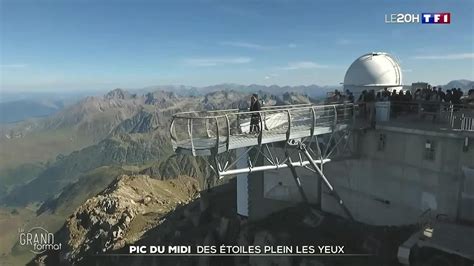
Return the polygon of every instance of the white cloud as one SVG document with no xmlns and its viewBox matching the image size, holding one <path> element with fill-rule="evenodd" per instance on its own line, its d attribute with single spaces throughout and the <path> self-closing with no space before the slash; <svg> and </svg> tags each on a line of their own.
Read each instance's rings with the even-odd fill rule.
<svg viewBox="0 0 474 266">
<path fill-rule="evenodd" d="M 335 42 L 339 45 L 349 45 L 354 43 L 354 41 L 347 39 L 340 39 Z"/>
<path fill-rule="evenodd" d="M 196 58 L 189 58 L 184 60 L 184 61 L 187 65 L 201 67 L 205 67 L 222 65 L 235 64 L 245 64 L 250 62 L 254 59 L 247 57 L 198 57 Z"/>
<path fill-rule="evenodd" d="M 271 47 L 261 45 L 259 44 L 248 42 L 244 42 L 228 41 L 220 42 L 221 46 L 222 45 L 245 48 L 261 50 L 268 49 Z"/>
<path fill-rule="evenodd" d="M 285 68 L 284 66 L 283 69 L 288 70 L 311 69 L 318 68 L 327 68 L 327 66 L 325 65 L 321 65 L 311 61 L 301 61 L 297 62 L 290 62 Z"/>
<path fill-rule="evenodd" d="M 278 74 L 272 73 L 267 75 L 263 78 L 266 80 L 267 80 L 280 76 Z"/>
<path fill-rule="evenodd" d="M 415 59 L 430 60 L 453 60 L 470 59 L 474 59 L 474 53 L 459 53 L 457 54 L 436 55 L 420 55 L 412 57 Z"/>
</svg>

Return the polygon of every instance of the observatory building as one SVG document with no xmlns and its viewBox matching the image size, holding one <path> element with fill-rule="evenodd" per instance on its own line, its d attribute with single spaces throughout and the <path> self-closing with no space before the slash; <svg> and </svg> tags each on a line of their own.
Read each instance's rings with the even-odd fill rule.
<svg viewBox="0 0 474 266">
<path fill-rule="evenodd" d="M 383 52 L 374 52 L 365 54 L 356 59 L 350 66 L 345 74 L 343 86 L 344 86 L 344 91 L 349 90 L 357 96 L 364 90 L 370 91 L 372 89 L 376 91 L 384 89 L 386 87 L 390 90 L 398 90 L 402 88 L 402 73 L 400 66 L 393 56 Z"/>
</svg>

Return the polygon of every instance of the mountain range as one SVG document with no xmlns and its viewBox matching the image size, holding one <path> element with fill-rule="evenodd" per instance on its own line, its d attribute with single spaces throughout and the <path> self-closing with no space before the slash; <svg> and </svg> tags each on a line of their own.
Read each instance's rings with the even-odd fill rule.
<svg viewBox="0 0 474 266">
<path fill-rule="evenodd" d="M 161 91 L 148 92 L 141 95 L 121 89 L 115 89 L 100 97 L 87 97 L 51 116 L 43 119 L 22 122 L 8 129 L 0 140 L 1 145 L 7 147 L 0 154 L 5 159 L 0 167 L 0 179 L 9 181 L 3 183 L 3 203 L 9 206 L 24 206 L 36 202 L 51 202 L 55 197 L 60 197 L 64 188 L 70 186 L 95 169 L 108 166 L 117 167 L 134 166 L 156 178 L 167 178 L 182 174 L 200 178 L 202 183 L 204 178 L 201 173 L 209 174 L 209 170 L 198 165 L 206 162 L 197 162 L 195 158 L 175 158 L 172 151 L 168 128 L 171 115 L 176 112 L 188 110 L 210 110 L 248 107 L 249 93 L 231 90 L 216 91 L 200 96 L 178 96 L 175 92 Z M 261 99 L 273 104 L 307 103 L 313 100 L 307 96 L 292 92 L 287 92 L 280 96 L 261 92 Z M 39 154 L 34 155 L 40 143 L 44 143 L 48 150 L 39 149 Z M 15 184 L 11 176 L 22 176 Z M 28 157 L 23 152 L 27 151 Z"/>
</svg>

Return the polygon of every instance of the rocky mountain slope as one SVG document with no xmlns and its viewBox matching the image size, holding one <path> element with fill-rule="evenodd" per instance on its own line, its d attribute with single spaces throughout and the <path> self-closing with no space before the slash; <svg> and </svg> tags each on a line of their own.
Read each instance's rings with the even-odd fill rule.
<svg viewBox="0 0 474 266">
<path fill-rule="evenodd" d="M 205 188 L 207 184 L 206 183 L 206 178 L 214 174 L 207 161 L 207 158 L 199 157 L 194 157 L 186 155 L 172 155 L 166 159 L 161 161 L 156 162 L 145 168 L 140 171 L 141 174 L 149 175 L 153 178 L 163 180 L 173 178 L 176 176 L 184 175 L 192 177 L 196 179 L 199 183 L 200 187 Z"/>
<path fill-rule="evenodd" d="M 70 184 L 63 188 L 62 192 L 56 197 L 51 197 L 44 202 L 36 212 L 37 215 L 48 214 L 53 214 L 65 217 L 69 216 L 75 209 L 88 199 L 95 196 L 103 190 L 118 176 L 125 174 L 133 174 L 132 170 L 126 167 L 114 166 L 103 166 L 92 170 L 78 177 L 78 181 Z"/>
<path fill-rule="evenodd" d="M 64 226 L 55 236 L 68 246 L 59 252 L 46 253 L 36 257 L 34 262 L 50 265 L 63 264 L 92 265 L 183 265 L 321 265 L 397 265 L 397 248 L 417 227 L 395 227 L 370 226 L 350 221 L 334 215 L 313 210 L 308 213 L 308 206 L 302 204 L 276 213 L 258 222 L 250 222 L 236 214 L 236 198 L 235 183 L 231 182 L 200 194 L 197 198 L 191 179 L 182 177 L 168 181 L 157 181 L 144 176 L 121 176 L 103 192 L 87 201 L 70 216 Z M 213 245 L 220 246 L 235 245 L 241 247 L 271 245 L 345 245 L 345 253 L 362 254 L 371 254 L 371 256 L 308 257 L 268 256 L 245 257 L 241 256 L 210 257 L 206 256 L 114 256 L 114 254 L 128 254 L 128 245 L 156 245 Z M 314 219 L 309 218 L 311 212 L 316 212 L 321 220 L 316 226 Z"/>
<path fill-rule="evenodd" d="M 84 257 L 121 248 L 127 243 L 132 243 L 137 240 L 149 229 L 163 222 L 164 216 L 180 205 L 185 205 L 195 198 L 199 189 L 195 179 L 188 177 L 179 177 L 166 181 L 159 181 L 144 175 L 137 175 L 133 176 L 123 175 L 117 178 L 103 191 L 96 196 L 89 199 L 77 209 L 67 220 L 63 228 L 57 233 L 58 241 L 66 244 L 59 255 L 61 261 L 72 263 L 81 261 Z"/>
<path fill-rule="evenodd" d="M 171 155 L 171 145 L 165 130 L 155 130 L 159 125 L 154 125 L 153 121 L 159 120 L 154 118 L 152 113 L 145 115 L 140 112 L 137 119 L 130 119 L 135 121 L 135 125 L 131 126 L 128 119 L 123 122 L 127 125 L 119 127 L 119 130 L 97 144 L 89 146 L 78 151 L 75 151 L 68 155 L 58 157 L 57 160 L 30 182 L 13 190 L 3 200 L 4 203 L 11 205 L 24 205 L 30 202 L 43 201 L 58 194 L 65 186 L 77 181 L 78 177 L 96 168 L 106 166 L 134 164 L 140 165 L 166 158 Z M 128 133 L 125 129 L 129 129 Z"/>
<path fill-rule="evenodd" d="M 158 92 L 141 95 L 132 94 L 124 90 L 116 89 L 101 97 L 87 97 L 65 108 L 59 112 L 49 117 L 38 119 L 33 119 L 10 125 L 4 125 L 0 126 L 0 164 L 0 175 L 2 170 L 7 170 L 11 172 L 14 168 L 23 164 L 53 161 L 58 154 L 67 154 L 97 143 L 110 135 L 113 130 L 125 120 L 131 118 L 144 109 L 151 111 L 156 109 L 164 111 L 169 109 L 176 105 L 177 108 L 184 106 L 195 106 L 187 103 L 187 99 L 179 99 L 171 92 Z M 195 104 L 199 103 L 195 100 Z"/>
</svg>

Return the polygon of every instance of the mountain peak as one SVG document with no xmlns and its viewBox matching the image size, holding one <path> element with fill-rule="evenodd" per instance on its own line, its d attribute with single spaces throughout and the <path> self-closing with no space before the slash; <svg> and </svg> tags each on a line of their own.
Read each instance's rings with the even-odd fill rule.
<svg viewBox="0 0 474 266">
<path fill-rule="evenodd" d="M 119 88 L 117 88 L 107 93 L 104 97 L 106 99 L 118 99 L 122 100 L 134 98 L 137 96 L 135 94 L 131 94 L 127 91 L 123 89 Z"/>
</svg>

